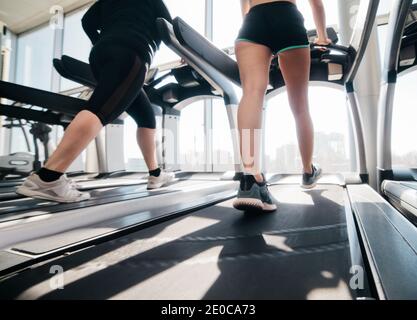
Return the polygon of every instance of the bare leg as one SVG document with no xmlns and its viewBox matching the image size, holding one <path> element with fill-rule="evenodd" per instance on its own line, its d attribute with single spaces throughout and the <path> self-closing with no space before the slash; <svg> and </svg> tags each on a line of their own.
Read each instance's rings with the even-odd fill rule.
<svg viewBox="0 0 417 320">
<path fill-rule="evenodd" d="M 245 172 L 253 174 L 258 182 L 262 182 L 263 178 L 261 174 L 260 161 L 260 149 L 261 143 L 260 139 L 262 132 L 262 113 L 265 95 L 269 79 L 269 69 L 272 56 L 271 50 L 264 46 L 247 42 L 240 42 L 236 44 L 236 54 L 239 68 L 243 91 L 242 99 L 239 106 L 238 115 L 238 123 L 240 138 L 240 151 Z"/>
<path fill-rule="evenodd" d="M 47 162 L 45 166 L 47 169 L 64 173 L 72 163 L 98 134 L 103 127 L 102 123 L 96 115 L 88 111 L 84 110 L 77 115 L 66 130 L 64 136 L 56 149 Z"/>
<path fill-rule="evenodd" d="M 155 140 L 156 130 L 154 129 L 142 128 L 138 128 L 137 133 L 137 141 L 140 148 L 142 152 L 144 159 L 149 171 L 153 171 L 159 168 L 156 156 L 156 147 Z"/>
<path fill-rule="evenodd" d="M 279 55 L 280 67 L 286 84 L 288 95 L 290 105 L 295 119 L 300 152 L 303 164 L 303 169 L 305 173 L 312 173 L 312 161 L 314 149 L 314 129 L 313 124 L 309 110 L 308 95 L 308 91 L 310 68 L 310 50 L 307 48 L 289 50 L 284 52 Z"/>
</svg>

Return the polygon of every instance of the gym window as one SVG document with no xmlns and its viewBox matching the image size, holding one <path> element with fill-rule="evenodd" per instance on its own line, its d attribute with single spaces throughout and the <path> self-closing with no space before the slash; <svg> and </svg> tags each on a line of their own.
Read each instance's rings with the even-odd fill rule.
<svg viewBox="0 0 417 320">
<path fill-rule="evenodd" d="M 354 159 L 351 155 L 354 147 L 354 141 L 349 132 L 349 120 L 345 94 L 342 90 L 326 87 L 312 85 L 310 89 L 310 108 L 315 128 L 315 145 L 314 162 L 320 163 L 324 171 L 328 173 L 353 172 L 355 167 Z M 265 135 L 265 164 L 268 172 L 281 172 L 298 174 L 302 168 L 301 159 L 298 147 L 297 138 L 294 119 L 289 106 L 285 90 L 270 100 L 267 105 Z"/>
<path fill-rule="evenodd" d="M 417 135 L 416 125 L 417 113 L 416 103 L 417 95 L 415 88 L 415 84 L 417 83 L 417 72 L 414 71 L 398 77 L 396 91 L 394 101 L 392 132 L 392 162 L 393 166 L 411 168 L 417 168 L 417 146 L 415 138 Z"/>
</svg>

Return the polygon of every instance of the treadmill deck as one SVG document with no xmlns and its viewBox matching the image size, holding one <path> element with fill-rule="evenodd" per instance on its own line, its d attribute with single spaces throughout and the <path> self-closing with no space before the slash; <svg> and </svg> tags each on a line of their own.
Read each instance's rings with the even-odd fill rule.
<svg viewBox="0 0 417 320">
<path fill-rule="evenodd" d="M 231 200 L 129 235 L 35 267 L 3 281 L 0 286 L 0 298 L 27 299 L 233 299 L 355 299 L 355 293 L 349 289 L 351 259 L 346 221 L 345 190 L 339 186 L 322 186 L 310 191 L 303 191 L 298 186 L 280 185 L 269 188 L 279 203 L 279 210 L 273 214 L 242 213 L 233 209 Z M 64 269 L 65 290 L 53 290 L 50 286 L 50 267 L 57 265 Z"/>
</svg>

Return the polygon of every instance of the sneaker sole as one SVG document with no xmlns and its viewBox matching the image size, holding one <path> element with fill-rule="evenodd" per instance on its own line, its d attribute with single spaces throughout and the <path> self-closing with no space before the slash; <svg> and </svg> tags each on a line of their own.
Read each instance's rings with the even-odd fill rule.
<svg viewBox="0 0 417 320">
<path fill-rule="evenodd" d="M 322 173 L 320 173 L 319 177 L 318 175 L 315 181 L 312 185 L 307 185 L 301 184 L 301 187 L 306 190 L 310 190 L 316 187 L 317 185 L 317 181 L 322 177 Z"/>
<path fill-rule="evenodd" d="M 46 195 L 42 193 L 22 188 L 18 188 L 15 192 L 20 195 L 27 197 L 44 200 L 47 200 L 60 203 L 76 203 L 86 201 L 90 199 L 90 197 L 85 199 L 69 200 L 61 198 L 57 198 L 52 196 Z"/>
<path fill-rule="evenodd" d="M 239 198 L 234 201 L 233 206 L 236 209 L 242 211 L 250 211 L 269 212 L 273 212 L 277 210 L 277 206 L 264 203 L 261 200 L 248 198 Z"/>
</svg>

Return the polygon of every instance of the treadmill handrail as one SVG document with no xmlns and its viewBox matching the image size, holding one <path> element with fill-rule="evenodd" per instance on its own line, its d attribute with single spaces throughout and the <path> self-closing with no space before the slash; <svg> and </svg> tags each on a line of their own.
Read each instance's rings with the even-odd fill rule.
<svg viewBox="0 0 417 320">
<path fill-rule="evenodd" d="M 173 26 L 175 34 L 180 44 L 194 51 L 203 59 L 209 63 L 236 84 L 240 86 L 241 83 L 238 66 L 237 62 L 231 58 L 228 54 L 221 50 L 206 38 L 189 26 L 184 20 L 178 17 L 173 20 Z"/>
<path fill-rule="evenodd" d="M 70 80 L 91 88 L 95 88 L 97 86 L 97 82 L 92 72 L 89 64 L 88 64 L 65 55 L 64 55 L 59 59 L 54 59 L 53 64 L 57 72 L 63 77 Z"/>
<path fill-rule="evenodd" d="M 68 96 L 39 89 L 33 88 L 4 81 L 0 81 L 0 98 L 3 98 L 29 105 L 36 106 L 64 114 L 73 116 L 80 112 L 85 106 L 85 100 Z"/>
<path fill-rule="evenodd" d="M 9 105 L 0 104 L 0 115 L 12 118 L 19 119 L 24 119 L 22 120 L 41 122 L 45 124 L 54 125 L 66 126 L 69 122 L 69 117 L 68 119 L 64 119 L 61 114 L 48 111 L 42 111 L 30 109 L 23 108 L 15 106 Z"/>
<path fill-rule="evenodd" d="M 197 52 L 188 46 L 180 43 L 177 34 L 181 28 L 178 24 L 181 22 L 185 24 L 182 26 L 189 26 L 178 17 L 174 19 L 174 25 L 176 25 L 177 32 L 175 32 L 172 24 L 162 18 L 157 18 L 157 26 L 161 37 L 165 44 L 172 50 L 179 55 L 193 68 L 207 81 L 217 90 L 222 93 L 226 105 L 232 104 L 237 105 L 239 101 L 232 84 L 232 81 L 239 85 L 241 84 L 235 77 L 230 78 L 221 71 L 216 68 L 217 66 L 207 61 Z M 192 34 L 202 37 L 198 40 L 203 40 L 205 43 L 210 42 L 196 32 Z M 226 53 L 224 53 L 224 57 L 233 61 Z M 237 63 L 234 62 L 236 72 L 238 72 Z M 217 51 L 221 51 L 214 46 L 214 45 L 213 46 Z"/>
<path fill-rule="evenodd" d="M 356 52 L 356 54 L 352 64 L 352 67 L 348 74 L 346 78 L 346 83 L 352 83 L 355 79 L 364 56 L 368 45 L 369 40 L 371 36 L 376 18 L 379 6 L 380 0 L 367 0 L 368 4 L 367 8 L 363 6 L 366 1 L 362 0 L 359 9 L 358 17 L 356 23 L 357 27 L 356 27 L 351 39 L 350 48 Z M 364 12 L 366 8 L 366 15 L 361 17 L 360 13 Z M 361 22 L 364 24 L 363 28 L 358 27 Z M 359 21 L 362 17 L 364 21 Z"/>
</svg>

